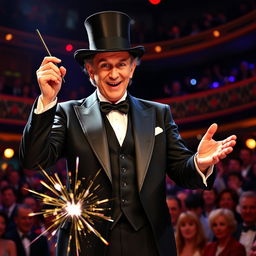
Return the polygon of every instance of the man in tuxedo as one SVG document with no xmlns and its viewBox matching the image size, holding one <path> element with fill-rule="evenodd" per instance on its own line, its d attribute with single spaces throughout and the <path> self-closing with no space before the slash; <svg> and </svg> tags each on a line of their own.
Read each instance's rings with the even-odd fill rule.
<svg viewBox="0 0 256 256">
<path fill-rule="evenodd" d="M 44 235 L 38 238 L 38 234 L 32 232 L 33 221 L 33 217 L 28 215 L 33 212 L 30 208 L 24 205 L 18 205 L 16 210 L 14 220 L 15 218 L 16 228 L 8 233 L 7 232 L 7 237 L 15 242 L 17 250 L 17 255 L 22 256 L 50 256 L 49 248 L 47 239 Z"/>
<path fill-rule="evenodd" d="M 67 158 L 68 171 L 74 171 L 76 156 L 80 158 L 78 175 L 80 179 L 94 176 L 98 170 L 103 169 L 96 181 L 104 188 L 98 193 L 98 197 L 113 198 L 111 212 L 114 223 L 110 225 L 103 223 L 96 226 L 109 242 L 109 246 L 105 246 L 93 235 L 86 236 L 82 243 L 81 255 L 107 255 L 160 256 L 176 255 L 176 247 L 165 195 L 165 180 L 166 174 L 180 186 L 192 189 L 197 188 L 210 189 L 213 183 L 214 175 L 213 166 L 231 152 L 235 144 L 236 136 L 231 136 L 221 141 L 216 141 L 212 138 L 218 128 L 216 124 L 211 125 L 200 143 L 196 155 L 187 149 L 180 136 L 176 125 L 172 118 L 169 106 L 136 98 L 128 93 L 127 88 L 130 83 L 137 65 L 144 52 L 144 46 L 130 47 L 130 17 L 124 13 L 112 11 L 108 11 L 94 14 L 86 19 L 85 24 L 89 41 L 89 49 L 80 49 L 75 52 L 75 59 L 88 74 L 91 82 L 96 87 L 96 91 L 85 99 L 57 104 L 57 95 L 61 88 L 62 78 L 66 72 L 66 68 L 55 66 L 62 61 L 55 57 L 45 57 L 37 71 L 37 76 L 41 94 L 35 103 L 25 129 L 21 145 L 21 160 L 25 168 L 34 169 L 39 164 L 44 168 L 51 166 L 62 157 Z M 57 255 L 63 255 L 66 251 L 67 238 L 69 233 L 69 224 L 61 228 L 57 250 Z"/>
<path fill-rule="evenodd" d="M 256 240 L 256 193 L 253 191 L 245 191 L 240 197 L 239 205 L 240 211 L 240 213 L 243 221 L 241 225 L 238 226 L 237 231 L 235 235 L 237 239 L 242 244 L 245 246 L 247 254 L 248 256 L 253 244 Z"/>
</svg>

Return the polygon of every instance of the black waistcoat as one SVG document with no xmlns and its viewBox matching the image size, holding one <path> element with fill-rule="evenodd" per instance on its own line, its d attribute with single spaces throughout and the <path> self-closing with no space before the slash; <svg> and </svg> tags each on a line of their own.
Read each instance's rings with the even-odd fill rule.
<svg viewBox="0 0 256 256">
<path fill-rule="evenodd" d="M 127 132 L 122 146 L 120 146 L 114 131 L 106 116 L 104 116 L 104 120 L 108 139 L 109 150 L 111 165 L 113 199 L 114 199 L 112 206 L 112 214 L 114 221 L 113 228 L 123 214 L 135 230 L 137 230 L 145 224 L 147 219 L 145 213 L 143 209 L 140 201 L 137 182 L 136 167 L 136 162 L 134 140 L 132 131 L 131 118 L 129 113 Z"/>
</svg>

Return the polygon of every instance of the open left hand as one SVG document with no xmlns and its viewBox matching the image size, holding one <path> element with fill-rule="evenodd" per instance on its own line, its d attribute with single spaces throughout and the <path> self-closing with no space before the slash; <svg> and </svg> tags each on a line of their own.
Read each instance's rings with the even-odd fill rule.
<svg viewBox="0 0 256 256">
<path fill-rule="evenodd" d="M 233 151 L 233 147 L 235 146 L 236 142 L 236 137 L 235 135 L 229 136 L 229 137 L 225 139 L 220 141 L 216 141 L 212 138 L 215 133 L 216 132 L 218 127 L 216 123 L 215 123 L 210 126 L 200 142 L 198 147 L 196 160 L 199 168 L 202 172 L 206 171 L 208 167 L 217 163 L 222 159 L 224 159 L 227 155 Z"/>
</svg>

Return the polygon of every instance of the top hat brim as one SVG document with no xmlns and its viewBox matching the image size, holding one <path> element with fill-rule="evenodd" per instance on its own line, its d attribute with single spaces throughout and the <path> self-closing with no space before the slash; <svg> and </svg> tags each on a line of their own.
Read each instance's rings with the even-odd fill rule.
<svg viewBox="0 0 256 256">
<path fill-rule="evenodd" d="M 137 46 L 135 47 L 130 48 L 124 49 L 126 48 L 118 49 L 99 49 L 95 50 L 85 49 L 80 49 L 75 52 L 74 55 L 75 60 L 76 60 L 83 68 L 85 63 L 84 63 L 86 59 L 90 58 L 98 53 L 111 52 L 120 52 L 125 51 L 129 52 L 132 56 L 136 58 L 136 57 L 140 59 L 144 54 L 145 50 L 146 49 L 142 46 Z"/>
</svg>

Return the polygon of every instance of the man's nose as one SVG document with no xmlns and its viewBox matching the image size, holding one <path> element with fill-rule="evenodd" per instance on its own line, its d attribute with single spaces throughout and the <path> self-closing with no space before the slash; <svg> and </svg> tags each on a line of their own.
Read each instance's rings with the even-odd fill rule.
<svg viewBox="0 0 256 256">
<path fill-rule="evenodd" d="M 114 80 L 116 80 L 118 77 L 119 76 L 118 71 L 116 68 L 112 68 L 110 72 L 110 78 Z"/>
</svg>

